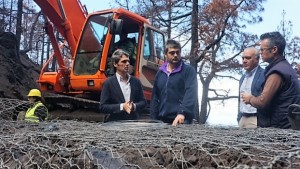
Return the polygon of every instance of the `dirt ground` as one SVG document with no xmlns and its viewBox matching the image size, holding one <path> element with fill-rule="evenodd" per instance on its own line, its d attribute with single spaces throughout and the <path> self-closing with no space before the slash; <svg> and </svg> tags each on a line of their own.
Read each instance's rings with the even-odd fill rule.
<svg viewBox="0 0 300 169">
<path fill-rule="evenodd" d="M 76 168 L 135 169 L 157 169 L 161 168 L 172 169 L 197 169 L 202 168 L 206 169 L 221 168 L 262 168 L 285 169 L 296 169 L 300 167 L 300 158 L 299 143 L 300 135 L 299 131 L 293 130 L 263 129 L 254 129 L 242 130 L 232 127 L 219 127 L 200 125 L 182 125 L 178 127 L 173 127 L 163 123 L 157 123 L 149 121 L 134 121 L 103 123 L 92 123 L 68 120 L 70 121 L 58 121 L 46 122 L 38 124 L 30 124 L 22 122 L 1 121 L 0 132 L 0 168 Z"/>
</svg>

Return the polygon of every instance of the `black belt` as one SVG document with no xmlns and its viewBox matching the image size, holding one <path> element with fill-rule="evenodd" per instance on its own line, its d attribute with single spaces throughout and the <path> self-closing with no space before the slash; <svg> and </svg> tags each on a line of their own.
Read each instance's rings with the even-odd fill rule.
<svg viewBox="0 0 300 169">
<path fill-rule="evenodd" d="M 257 116 L 257 113 L 242 113 L 241 111 L 241 115 L 245 117 L 250 117 Z"/>
</svg>

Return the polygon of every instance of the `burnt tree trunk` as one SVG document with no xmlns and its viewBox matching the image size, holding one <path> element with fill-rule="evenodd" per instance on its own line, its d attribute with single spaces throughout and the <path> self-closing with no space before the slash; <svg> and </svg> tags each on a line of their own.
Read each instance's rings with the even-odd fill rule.
<svg viewBox="0 0 300 169">
<path fill-rule="evenodd" d="M 199 46 L 198 43 L 198 0 L 193 0 L 192 20 L 191 26 L 192 24 L 191 37 L 191 43 L 190 62 L 191 66 L 195 68 L 195 69 L 197 73 L 197 63 L 194 58 L 197 56 L 198 46 Z M 199 103 L 197 100 L 197 108 L 195 114 L 195 119 L 199 122 L 200 122 L 199 109 Z"/>
<path fill-rule="evenodd" d="M 18 52 L 17 56 L 19 57 L 20 43 L 22 31 L 22 17 L 23 9 L 22 11 L 23 5 L 23 0 L 18 0 L 17 5 L 17 16 L 16 31 L 17 47 L 17 52 Z"/>
<path fill-rule="evenodd" d="M 36 26 L 38 22 L 38 20 L 42 13 L 41 14 L 41 10 L 39 13 L 37 13 L 31 27 L 30 32 L 28 46 L 25 46 L 27 47 L 23 49 L 25 50 L 20 51 L 20 54 L 25 54 L 30 51 L 32 50 L 33 39 L 34 37 L 34 32 L 36 28 Z"/>
<path fill-rule="evenodd" d="M 199 119 L 199 123 L 201 124 L 205 124 L 208 116 L 207 117 L 207 113 L 208 99 L 207 101 L 208 97 L 209 85 L 205 84 L 203 84 L 202 96 L 201 103 L 201 109 Z"/>
</svg>

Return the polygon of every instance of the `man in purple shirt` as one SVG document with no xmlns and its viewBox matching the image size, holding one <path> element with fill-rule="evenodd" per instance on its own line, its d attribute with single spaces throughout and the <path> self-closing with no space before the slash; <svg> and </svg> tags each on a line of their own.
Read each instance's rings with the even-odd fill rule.
<svg viewBox="0 0 300 169">
<path fill-rule="evenodd" d="M 192 123 L 195 114 L 197 109 L 198 87 L 196 73 L 195 69 L 189 65 L 185 64 L 181 59 L 181 47 L 180 43 L 174 40 L 167 40 L 166 47 L 164 52 L 167 60 L 160 68 L 156 75 L 154 84 L 153 88 L 152 97 L 150 108 L 151 118 L 158 120 L 162 120 L 163 122 L 172 124 L 174 126 L 185 123 L 188 124 Z"/>
</svg>

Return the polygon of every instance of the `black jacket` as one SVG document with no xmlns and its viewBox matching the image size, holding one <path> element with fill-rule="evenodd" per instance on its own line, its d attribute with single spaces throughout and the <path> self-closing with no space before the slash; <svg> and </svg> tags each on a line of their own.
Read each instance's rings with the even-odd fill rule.
<svg viewBox="0 0 300 169">
<path fill-rule="evenodd" d="M 156 74 L 155 81 L 153 88 L 152 97 L 150 108 L 151 115 L 152 119 L 161 120 L 167 123 L 171 123 L 175 119 L 178 114 L 183 114 L 185 117 L 185 123 L 191 123 L 197 110 L 198 90 L 197 78 L 195 69 L 189 65 L 187 65 L 182 62 L 170 75 L 167 75 L 166 70 L 167 63 L 164 63 Z"/>
<path fill-rule="evenodd" d="M 291 65 L 287 62 L 285 58 L 281 57 L 280 57 L 278 58 L 277 58 L 269 64 L 266 68 L 265 74 L 266 78 L 267 79 L 269 75 L 274 74 L 274 73 L 279 74 L 282 78 L 282 84 L 272 99 L 270 103 L 266 108 L 268 116 L 269 119 L 265 119 L 270 121 L 269 127 L 282 128 L 290 128 L 291 126 L 287 118 L 288 110 L 289 105 L 294 104 L 300 104 L 300 87 L 298 79 L 296 73 L 293 69 Z"/>
<path fill-rule="evenodd" d="M 108 114 L 110 114 L 109 119 L 109 121 L 114 120 L 134 120 L 138 118 L 138 114 L 146 107 L 146 101 L 143 92 L 141 82 L 136 77 L 132 76 L 130 78 L 129 83 L 130 81 L 131 90 L 130 101 L 132 101 L 136 105 L 136 109 L 130 114 L 124 111 L 120 111 L 120 104 L 125 102 L 125 98 L 124 97 L 120 86 L 117 79 L 116 75 L 113 76 L 108 78 L 105 82 L 102 89 L 100 101 L 100 112 Z"/>
</svg>

